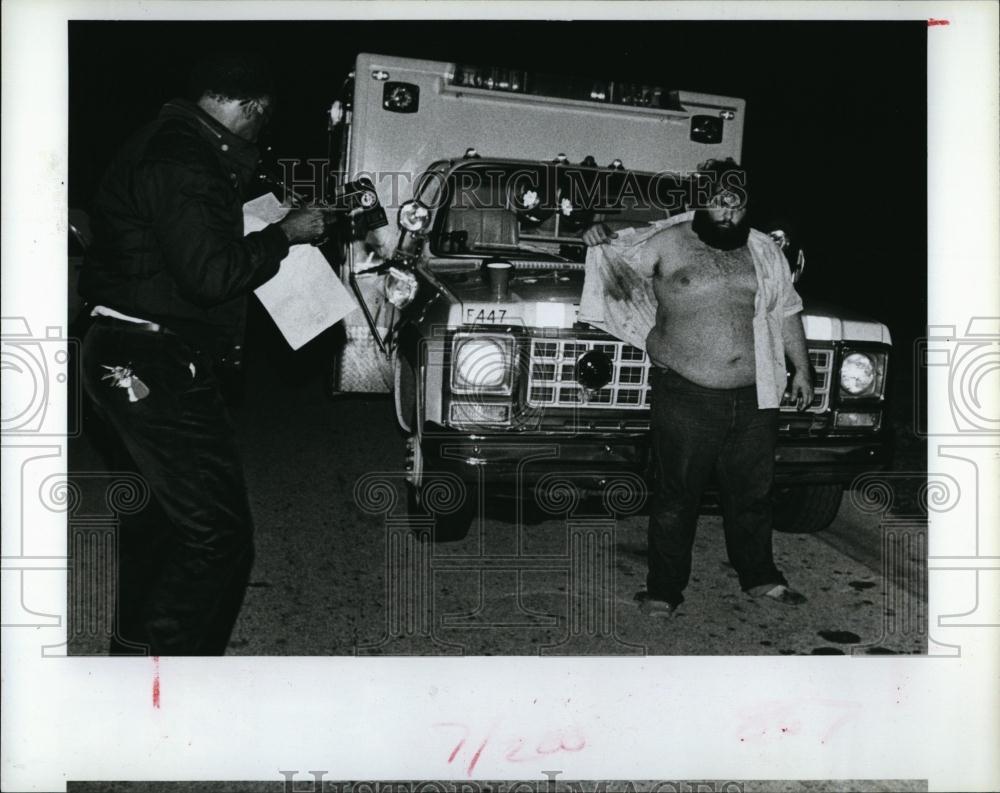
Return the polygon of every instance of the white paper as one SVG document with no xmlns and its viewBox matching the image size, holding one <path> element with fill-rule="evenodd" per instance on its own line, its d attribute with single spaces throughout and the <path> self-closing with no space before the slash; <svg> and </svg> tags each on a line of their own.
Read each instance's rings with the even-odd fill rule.
<svg viewBox="0 0 1000 793">
<path fill-rule="evenodd" d="M 356 309 L 357 304 L 334 272 L 321 252 L 312 245 L 300 244 L 291 246 L 276 275 L 254 291 L 293 350 L 298 349 Z M 268 193 L 246 203 L 244 207 L 244 233 L 248 234 L 281 220 L 289 210 L 281 205 L 272 194 Z"/>
</svg>

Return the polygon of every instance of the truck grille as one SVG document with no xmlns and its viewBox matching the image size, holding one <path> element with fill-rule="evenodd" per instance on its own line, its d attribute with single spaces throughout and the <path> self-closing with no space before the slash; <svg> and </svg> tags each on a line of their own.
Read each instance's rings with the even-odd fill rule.
<svg viewBox="0 0 1000 793">
<path fill-rule="evenodd" d="M 648 376 L 650 365 L 646 354 L 639 349 L 620 341 L 569 339 L 531 339 L 528 384 L 528 404 L 535 407 L 556 406 L 639 410 L 648 408 L 650 399 Z M 587 396 L 576 380 L 575 369 L 577 360 L 592 349 L 605 353 L 613 362 L 613 378 L 607 386 Z"/>
<path fill-rule="evenodd" d="M 528 405 L 535 407 L 556 406 L 642 410 L 650 405 L 650 390 L 648 382 L 649 362 L 645 352 L 621 341 L 570 339 L 531 339 L 528 384 Z M 584 402 L 585 391 L 575 380 L 575 365 L 580 356 L 592 350 L 604 352 L 613 361 L 614 375 L 609 385 L 589 395 Z M 833 350 L 815 349 L 809 351 L 810 362 L 814 372 L 814 398 L 807 412 L 819 413 L 828 409 L 829 405 Z M 781 410 L 793 412 L 797 410 L 787 390 L 780 405 Z"/>
<path fill-rule="evenodd" d="M 829 405 L 829 396 L 833 355 L 832 350 L 814 350 L 809 350 L 809 358 L 814 374 L 814 394 L 813 401 L 806 411 L 818 413 L 825 411 Z M 780 410 L 793 412 L 797 409 L 787 389 L 780 404 Z M 791 379 L 790 374 L 788 380 L 789 386 Z"/>
</svg>

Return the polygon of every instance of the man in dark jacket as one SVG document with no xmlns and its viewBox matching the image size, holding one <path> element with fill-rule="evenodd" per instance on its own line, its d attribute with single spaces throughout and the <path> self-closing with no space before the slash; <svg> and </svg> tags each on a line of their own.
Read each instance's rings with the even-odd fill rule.
<svg viewBox="0 0 1000 793">
<path fill-rule="evenodd" d="M 125 144 L 102 181 L 93 206 L 94 243 L 84 267 L 80 289 L 94 318 L 83 343 L 83 380 L 86 391 L 149 488 L 150 503 L 141 520 L 123 521 L 118 550 L 118 588 L 112 653 L 147 653 L 155 655 L 210 655 L 223 654 L 240 608 L 253 559 L 253 527 L 241 462 L 215 370 L 222 361 L 238 359 L 245 323 L 247 294 L 275 275 L 291 244 L 312 242 L 324 236 L 323 213 L 317 209 L 293 210 L 281 221 L 244 237 L 242 206 L 258 163 L 257 136 L 271 114 L 274 91 L 267 70 L 252 57 L 230 53 L 206 59 L 194 72 L 195 102 L 175 99 L 164 106 L 158 118 Z"/>
</svg>

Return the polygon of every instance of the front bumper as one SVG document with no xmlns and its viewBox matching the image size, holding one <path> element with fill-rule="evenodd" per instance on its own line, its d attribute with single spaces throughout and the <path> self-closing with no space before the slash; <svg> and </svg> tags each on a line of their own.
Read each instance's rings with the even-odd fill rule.
<svg viewBox="0 0 1000 793">
<path fill-rule="evenodd" d="M 425 470 L 451 472 L 468 482 L 478 482 L 481 475 L 484 482 L 505 486 L 533 486 L 544 476 L 554 473 L 570 476 L 584 488 L 601 488 L 608 477 L 625 472 L 644 475 L 649 466 L 649 445 L 646 433 L 631 435 L 614 434 L 562 435 L 476 435 L 438 430 L 435 434 L 424 434 L 422 449 Z"/>
<path fill-rule="evenodd" d="M 649 432 L 527 435 L 503 434 L 473 434 L 433 427 L 426 427 L 421 448 L 426 471 L 448 471 L 469 482 L 483 481 L 491 484 L 531 486 L 544 476 L 554 473 L 565 474 L 585 486 L 600 488 L 609 476 L 623 471 L 646 476 L 649 469 Z M 861 473 L 888 468 L 892 459 L 892 442 L 888 433 L 883 432 L 873 436 L 824 438 L 779 437 L 776 453 L 775 483 L 780 485 L 837 483 L 848 484 Z"/>
<path fill-rule="evenodd" d="M 799 439 L 779 439 L 775 455 L 775 483 L 779 485 L 810 484 L 849 484 L 862 473 L 884 470 L 891 466 L 893 446 L 890 438 L 884 434 L 873 437 L 814 440 L 806 443 Z"/>
</svg>

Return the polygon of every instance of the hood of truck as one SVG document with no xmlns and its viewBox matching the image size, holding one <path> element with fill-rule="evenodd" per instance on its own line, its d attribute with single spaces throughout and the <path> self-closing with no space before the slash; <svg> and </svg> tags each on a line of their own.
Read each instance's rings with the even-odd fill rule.
<svg viewBox="0 0 1000 793">
<path fill-rule="evenodd" d="M 449 326 L 489 324 L 547 328 L 572 328 L 577 319 L 584 277 L 582 270 L 516 270 L 512 273 L 506 300 L 497 300 L 493 295 L 490 286 L 479 270 L 437 275 L 458 301 L 447 309 Z"/>
<path fill-rule="evenodd" d="M 810 340 L 849 341 L 859 341 L 891 344 L 891 337 L 888 329 L 883 323 L 864 316 L 852 310 L 820 301 L 804 300 L 805 306 L 803 319 L 806 337 Z"/>
<path fill-rule="evenodd" d="M 507 299 L 495 300 L 489 285 L 479 270 L 445 274 L 437 273 L 440 279 L 457 300 L 448 310 L 449 326 L 492 324 L 529 327 L 572 328 L 577 321 L 584 276 L 581 270 L 547 270 L 515 269 L 510 280 Z M 819 301 L 806 300 L 803 315 L 806 338 L 813 341 L 853 341 L 891 344 L 890 333 L 885 325 L 851 310 Z"/>
</svg>

